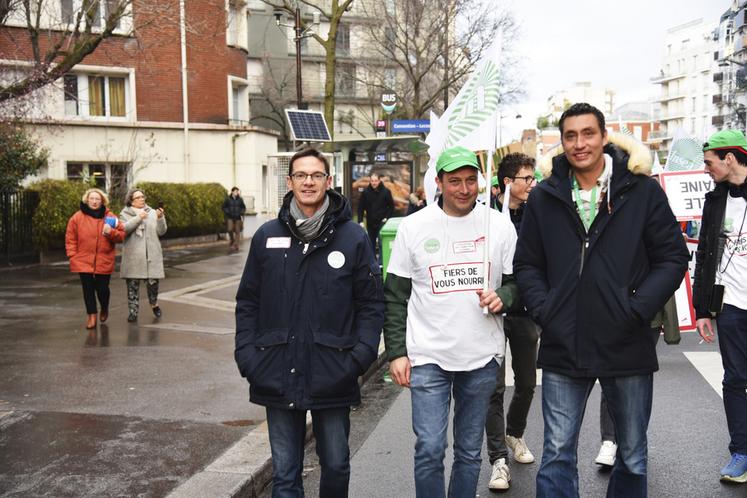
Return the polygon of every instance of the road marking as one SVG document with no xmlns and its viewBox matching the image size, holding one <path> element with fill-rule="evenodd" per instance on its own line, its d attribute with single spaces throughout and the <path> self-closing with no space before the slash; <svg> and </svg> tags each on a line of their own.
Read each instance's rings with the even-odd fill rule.
<svg viewBox="0 0 747 498">
<path fill-rule="evenodd" d="M 168 323 L 157 323 L 159 324 L 144 325 L 140 328 L 150 328 L 161 329 L 180 332 L 193 332 L 218 335 L 227 335 L 236 333 L 234 329 L 216 327 L 202 326 L 194 324 Z"/>
<path fill-rule="evenodd" d="M 159 294 L 159 300 L 204 307 L 215 310 L 229 311 L 231 312 L 235 311 L 235 303 L 233 300 L 229 301 L 202 296 L 202 294 L 218 290 L 238 284 L 241 278 L 240 274 L 228 277 L 214 280 Z"/>
<path fill-rule="evenodd" d="M 717 393 L 722 398 L 722 381 L 724 376 L 724 372 L 720 353 L 716 352 L 683 352 L 685 356 Z"/>
</svg>

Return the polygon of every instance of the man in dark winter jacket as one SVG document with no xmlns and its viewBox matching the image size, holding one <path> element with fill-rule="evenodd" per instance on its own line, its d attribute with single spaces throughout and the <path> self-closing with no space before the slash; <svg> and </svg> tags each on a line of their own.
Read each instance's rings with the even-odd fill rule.
<svg viewBox="0 0 747 498">
<path fill-rule="evenodd" d="M 723 130 L 710 137 L 704 148 L 705 169 L 717 185 L 713 192 L 706 194 L 696 262 L 693 296 L 697 328 L 702 338 L 709 343 L 713 341 L 712 316 L 716 317 L 719 345 L 724 369 L 723 398 L 730 440 L 731 461 L 720 470 L 721 480 L 743 483 L 747 482 L 747 219 L 747 141 L 742 133 L 736 130 Z"/>
<path fill-rule="evenodd" d="M 391 217 L 394 211 L 394 204 L 390 189 L 386 188 L 377 173 L 370 174 L 370 184 L 363 192 L 359 200 L 358 209 L 358 220 L 362 226 L 365 212 L 365 225 L 373 248 L 376 249 L 379 232 L 386 220 Z"/>
<path fill-rule="evenodd" d="M 255 234 L 237 294 L 235 357 L 241 375 L 250 382 L 250 401 L 266 407 L 273 466 L 273 496 L 303 496 L 302 476 L 307 410 L 311 413 L 321 469 L 320 496 L 347 497 L 350 470 L 348 441 L 350 406 L 360 403 L 358 379 L 376 359 L 384 315 L 383 291 L 380 273 L 364 231 L 351 220 L 351 211 L 346 199 L 330 188 L 329 166 L 325 156 L 313 149 L 304 149 L 291 158 L 287 182 L 288 190 L 277 219 L 264 224 Z"/>
<path fill-rule="evenodd" d="M 537 497 L 578 497 L 577 442 L 587 397 L 598 378 L 613 415 L 618 439 L 617 457 L 609 480 L 607 496 L 641 497 L 647 495 L 647 429 L 652 405 L 653 373 L 658 367 L 651 321 L 680 284 L 690 256 L 663 189 L 646 174 L 650 168 L 650 153 L 631 137 L 625 138 L 629 151 L 608 143 L 603 114 L 590 104 L 574 104 L 561 115 L 560 126 L 563 153 L 552 160 L 552 175 L 535 188 L 525 208 L 514 263 L 519 289 L 531 316 L 542 328 L 538 366 L 543 369 L 542 400 L 545 431 L 542 461 L 537 477 Z"/>
<path fill-rule="evenodd" d="M 227 231 L 229 235 L 229 251 L 238 251 L 240 237 L 243 231 L 243 216 L 246 210 L 245 204 L 241 196 L 238 187 L 233 187 L 229 196 L 225 199 L 222 207 L 227 226 Z"/>
</svg>

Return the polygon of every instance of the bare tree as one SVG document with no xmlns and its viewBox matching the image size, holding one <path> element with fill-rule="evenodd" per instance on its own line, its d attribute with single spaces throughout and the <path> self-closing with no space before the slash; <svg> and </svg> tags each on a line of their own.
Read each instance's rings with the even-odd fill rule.
<svg viewBox="0 0 747 498">
<path fill-rule="evenodd" d="M 372 95 L 386 91 L 396 91 L 401 106 L 397 114 L 413 118 L 427 118 L 429 110 L 443 111 L 449 95 L 454 95 L 483 55 L 499 36 L 502 42 L 501 99 L 505 103 L 521 93 L 521 80 L 518 62 L 511 49 L 518 33 L 517 25 L 510 11 L 504 9 L 496 2 L 485 0 L 391 0 L 387 2 L 368 2 L 364 4 L 367 17 L 378 20 L 366 25 L 365 34 L 370 52 L 375 54 L 361 62 L 366 65 L 366 85 Z"/>
<path fill-rule="evenodd" d="M 326 76 L 324 90 L 324 117 L 330 131 L 334 136 L 336 69 L 337 61 L 336 57 L 338 28 L 343 17 L 351 7 L 353 0 L 321 0 L 317 1 L 301 0 L 261 0 L 266 4 L 295 16 L 296 2 L 300 5 L 304 5 L 319 12 L 322 18 L 329 23 L 329 27 L 326 38 L 318 33 L 311 35 L 323 48 L 325 53 L 325 68 Z M 306 21 L 302 17 L 301 26 L 304 30 L 307 26 Z"/>
<path fill-rule="evenodd" d="M 0 102 L 26 95 L 53 82 L 68 72 L 96 49 L 103 40 L 112 36 L 114 32 L 131 13 L 132 0 L 82 0 L 81 8 L 76 12 L 72 12 L 72 2 L 61 2 L 57 3 L 61 8 L 59 12 L 47 0 L 11 0 L 4 3 L 7 7 L 4 13 L 0 7 L 0 15 L 5 14 L 1 19 L 4 25 L 23 25 L 23 32 L 3 30 L 2 37 L 8 39 L 20 36 L 26 36 L 31 51 L 32 61 L 30 69 L 22 78 L 0 85 Z"/>
</svg>

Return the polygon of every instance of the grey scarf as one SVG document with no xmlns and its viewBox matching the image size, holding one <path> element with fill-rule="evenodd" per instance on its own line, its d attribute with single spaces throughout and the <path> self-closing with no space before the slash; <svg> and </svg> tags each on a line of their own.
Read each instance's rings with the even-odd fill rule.
<svg viewBox="0 0 747 498">
<path fill-rule="evenodd" d="M 290 201 L 290 215 L 295 222 L 296 228 L 305 242 L 313 240 L 318 234 L 322 227 L 323 220 L 329 206 L 329 196 L 325 194 L 323 205 L 309 218 L 304 218 L 304 215 L 297 203 L 295 197 Z"/>
</svg>

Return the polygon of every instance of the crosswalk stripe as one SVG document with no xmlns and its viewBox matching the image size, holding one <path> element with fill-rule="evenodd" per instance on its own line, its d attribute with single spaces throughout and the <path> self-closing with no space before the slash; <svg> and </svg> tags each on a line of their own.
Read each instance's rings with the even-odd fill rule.
<svg viewBox="0 0 747 498">
<path fill-rule="evenodd" d="M 722 366 L 721 355 L 717 352 L 683 352 L 685 356 L 717 393 L 722 398 L 722 382 L 724 375 L 724 371 Z"/>
</svg>

